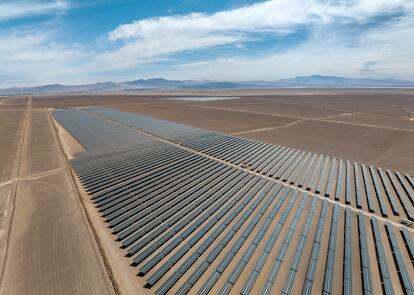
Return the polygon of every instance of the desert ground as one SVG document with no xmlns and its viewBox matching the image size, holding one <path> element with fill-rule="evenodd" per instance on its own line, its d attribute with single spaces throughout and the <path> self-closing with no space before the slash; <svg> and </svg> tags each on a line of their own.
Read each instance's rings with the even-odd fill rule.
<svg viewBox="0 0 414 295">
<path fill-rule="evenodd" d="M 47 110 L 32 107 L 32 99 L 17 98 L 8 100 L 0 106 L 2 125 L 1 145 L 3 166 L 2 164 L 1 203 L 2 213 L 1 224 L 1 255 L 2 261 L 0 294 L 114 294 L 114 291 L 86 218 L 70 176 L 53 126 Z"/>
<path fill-rule="evenodd" d="M 96 95 L 74 95 L 38 97 L 33 103 L 35 107 L 66 107 L 100 105 L 199 127 L 294 148 L 379 166 L 414 174 L 414 158 L 411 153 L 414 148 L 414 90 L 310 90 L 302 89 L 300 90 L 275 90 L 215 91 L 190 91 L 136 94 L 132 93 Z M 241 99 L 202 102 L 198 101 L 178 101 L 162 99 L 182 95 L 188 96 L 201 95 L 205 96 L 212 95 L 237 96 Z"/>
<path fill-rule="evenodd" d="M 0 294 L 136 294 L 137 290 L 150 294 L 149 289 L 143 289 L 145 278 L 136 276 L 136 269 L 130 266 L 124 252 L 115 242 L 113 236 L 84 189 L 80 180 L 70 169 L 67 161 L 85 149 L 50 114 L 50 109 L 102 106 L 238 136 L 389 169 L 414 175 L 414 90 L 327 90 L 299 89 L 295 90 L 173 91 L 90 94 L 74 94 L 0 98 L 0 208 L 0 249 L 5 249 L 0 253 L 1 271 Z M 176 96 L 205 96 L 209 95 L 237 96 L 239 99 L 208 101 L 188 101 L 167 99 Z M 304 279 L 313 244 L 307 243 L 296 278 Z M 380 281 L 380 275 L 375 264 L 373 240 L 369 237 L 368 242 L 373 280 Z M 196 286 L 201 287 L 230 249 L 229 244 Z M 322 203 L 317 203 L 309 236 L 314 236 Z M 275 284 L 283 286 L 288 276 L 288 269 L 282 269 Z M 262 269 L 268 274 L 277 252 L 271 254 Z M 240 292 L 247 277 L 242 277 L 233 287 L 232 292 Z M 337 255 L 343 255 L 343 235 L 337 239 Z M 399 281 L 394 263 L 389 263 L 392 280 Z M 292 249 L 285 258 L 287 266 L 293 263 L 295 255 Z M 388 243 L 384 246 L 388 262 L 394 261 Z M 334 294 L 342 293 L 342 282 L 334 282 Z M 356 234 L 358 226 L 356 215 L 352 215 L 352 231 Z M 355 279 L 352 286 L 355 294 L 359 294 L 362 287 Z M 253 294 L 260 291 L 259 286 L 265 283 L 262 277 L 252 289 Z M 292 206 L 292 213 L 300 210 L 300 198 Z M 257 260 L 265 245 L 260 244 L 253 260 Z M 217 284 L 224 287 L 228 275 L 220 277 Z M 336 267 L 334 277 L 342 277 L 342 267 Z M 180 282 L 184 282 L 197 265 L 193 265 Z M 325 267 L 325 255 L 318 262 L 318 268 Z M 310 197 L 304 204 L 306 213 L 312 202 Z M 339 212 L 339 223 L 344 224 L 344 211 Z M 315 282 L 322 282 L 323 274 L 317 272 Z M 293 286 L 292 295 L 301 292 L 301 287 Z M 297 222 L 304 225 L 307 215 L 303 214 Z M 279 233 L 282 238 L 288 233 L 288 225 Z M 286 224 L 293 223 L 294 214 L 289 214 Z M 284 238 L 276 240 L 275 248 L 280 248 Z M 381 286 L 374 285 L 374 294 L 381 293 Z M 323 287 L 320 283 L 314 283 L 315 290 L 321 291 Z M 329 226 L 323 228 L 324 236 L 329 237 Z M 291 242 L 294 246 L 298 241 L 299 235 L 295 235 Z M 328 246 L 325 242 L 319 251 L 326 252 Z M 354 261 L 359 261 L 358 252 L 353 251 Z M 155 287 L 161 286 L 167 278 L 162 278 Z M 280 215 L 287 207 L 286 201 L 280 209 Z M 358 238 L 354 234 L 352 243 L 358 245 Z M 332 212 L 330 203 L 327 219 L 331 218 Z M 254 263 L 246 266 L 249 271 L 253 271 Z M 248 223 L 259 210 L 254 209 Z M 397 286 L 395 290 L 398 294 L 404 291 Z M 381 233 L 384 238 L 387 234 L 382 226 Z M 400 245 L 404 244 L 403 238 L 397 237 Z M 277 224 L 277 217 L 272 223 L 271 229 Z M 175 285 L 170 292 L 179 291 Z M 257 230 L 246 241 L 250 242 Z M 258 228 L 264 224 L 263 220 L 258 223 Z M 263 239 L 271 237 L 269 231 Z M 234 261 L 228 267 L 235 268 Z M 219 237 L 226 236 L 228 229 Z M 412 270 L 409 279 L 414 279 Z M 367 219 L 364 224 L 369 228 Z M 244 245 L 242 251 L 248 250 Z"/>
</svg>

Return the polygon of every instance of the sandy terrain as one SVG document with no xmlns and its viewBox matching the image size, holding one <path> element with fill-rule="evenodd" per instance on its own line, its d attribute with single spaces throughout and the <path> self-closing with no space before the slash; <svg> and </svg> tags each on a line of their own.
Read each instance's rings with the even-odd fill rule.
<svg viewBox="0 0 414 295">
<path fill-rule="evenodd" d="M 0 274 L 3 273 L 4 262 L 10 231 L 11 222 L 15 203 L 17 186 L 17 180 L 20 172 L 21 164 L 21 155 L 25 136 L 27 117 L 29 104 L 29 100 L 20 100 L 20 102 L 25 108 L 17 109 L 10 109 L 7 107 L 10 100 L 3 100 L 0 106 L 0 151 L 2 156 L 0 158 L 0 212 L 2 213 L 0 216 Z"/>
<path fill-rule="evenodd" d="M 307 89 L 283 89 L 281 90 L 203 90 L 169 91 L 148 91 L 120 93 L 108 93 L 100 95 L 65 95 L 58 97 L 52 95 L 34 98 L 33 103 L 34 107 L 66 107 L 96 105 L 103 105 L 123 110 L 174 121 L 195 126 L 257 139 L 276 144 L 300 148 L 305 150 L 375 165 L 414 174 L 414 157 L 412 157 L 414 124 L 414 90 L 381 90 L 369 89 L 353 90 L 341 89 L 337 90 Z M 181 95 L 215 95 L 240 96 L 240 99 L 202 102 L 165 100 L 160 98 Z"/>
<path fill-rule="evenodd" d="M 251 113 L 241 114 L 237 116 L 231 111 L 201 108 L 190 104 L 181 102 L 175 105 L 169 102 L 164 105 L 160 102 L 155 104 L 135 105 L 116 105 L 115 108 L 125 111 L 134 112 L 150 116 L 157 117 L 167 120 L 176 121 L 184 124 L 193 125 L 207 129 L 216 130 L 226 133 L 236 133 L 252 129 L 260 129 L 268 127 L 277 127 L 284 126 L 293 122 L 295 118 L 271 116 Z M 181 109 L 179 113 L 177 111 Z"/>
<path fill-rule="evenodd" d="M 78 198 L 68 176 L 55 135 L 49 120 L 47 110 L 31 110 L 25 135 L 22 158 L 10 237 L 8 244 L 5 268 L 2 277 L 0 294 L 114 294 L 113 289 L 92 235 L 80 206 Z"/>
<path fill-rule="evenodd" d="M 286 128 L 244 134 L 245 137 L 296 148 L 351 160 L 363 163 L 369 163 L 377 166 L 384 167 L 407 172 L 412 174 L 414 171 L 413 155 L 414 145 L 414 133 L 401 131 L 387 130 L 375 128 L 347 125 L 330 122 L 303 121 Z"/>
<path fill-rule="evenodd" d="M 21 137 L 22 133 L 22 128 L 24 124 L 25 114 L 25 109 L 17 110 L 12 110 L 6 109 L 3 104 L 0 108 L 0 136 L 1 140 L 0 147 L 0 154 L 2 155 L 0 158 L 0 183 L 3 183 L 9 181 L 12 173 L 15 158 L 15 154 L 18 149 L 19 145 L 19 141 Z"/>
</svg>

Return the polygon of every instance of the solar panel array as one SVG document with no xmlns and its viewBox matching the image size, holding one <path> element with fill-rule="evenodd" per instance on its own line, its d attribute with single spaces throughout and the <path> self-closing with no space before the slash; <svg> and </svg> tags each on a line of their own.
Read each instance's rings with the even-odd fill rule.
<svg viewBox="0 0 414 295">
<path fill-rule="evenodd" d="M 412 219 L 414 183 L 409 175 L 302 151 L 232 136 L 148 117 L 135 115 L 105 108 L 90 108 L 82 110 L 61 110 L 53 112 L 54 117 L 88 150 L 71 161 L 72 168 L 110 227 L 140 276 L 146 280 L 145 287 L 157 294 L 217 293 L 222 294 L 315 294 L 414 294 L 414 246 L 412 230 L 396 223 L 401 217 Z"/>
<path fill-rule="evenodd" d="M 181 144 L 196 151 L 230 163 L 290 184 L 298 187 L 302 187 L 309 191 L 359 209 L 367 210 L 373 213 L 379 213 L 384 217 L 402 217 L 414 221 L 414 194 L 407 184 L 412 180 L 410 176 L 401 176 L 389 170 L 385 173 L 382 169 L 370 166 L 362 178 L 363 165 L 290 148 L 283 147 L 243 138 L 227 135 L 157 119 L 104 108 L 92 108 L 87 111 L 129 126 Z"/>
<path fill-rule="evenodd" d="M 68 130 L 75 139 L 87 150 L 87 154 L 91 153 L 114 152 L 133 146 L 137 144 L 142 145 L 149 142 L 153 143 L 154 139 L 146 135 L 110 122 L 102 118 L 96 117 L 78 109 L 66 109 L 64 110 L 57 110 L 53 111 L 54 118 Z"/>
</svg>

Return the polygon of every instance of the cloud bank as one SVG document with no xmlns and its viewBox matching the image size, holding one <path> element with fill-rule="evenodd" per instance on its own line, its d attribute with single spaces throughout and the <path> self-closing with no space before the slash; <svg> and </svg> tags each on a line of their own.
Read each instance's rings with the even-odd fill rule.
<svg viewBox="0 0 414 295">
<path fill-rule="evenodd" d="M 50 14 L 61 13 L 69 9 L 69 5 L 66 1 L 43 2 L 19 1 L 12 1 L 8 2 L 0 3 L 0 21 L 8 20 L 12 19 L 21 18 L 27 16 L 37 15 Z"/>
<path fill-rule="evenodd" d="M 10 72 L 14 65 L 14 77 L 22 77 L 25 82 L 33 77 L 24 70 L 26 66 L 34 71 L 48 68 L 46 73 L 35 78 L 36 82 L 87 82 L 105 79 L 117 80 L 142 77 L 163 76 L 167 78 L 195 79 L 249 80 L 264 79 L 268 80 L 307 74 L 343 75 L 357 77 L 414 79 L 414 41 L 414 0 L 343 0 L 339 1 L 315 0 L 273 0 L 209 14 L 195 13 L 147 18 L 120 25 L 95 41 L 95 47 L 55 42 L 56 28 L 49 28 L 41 31 L 34 29 L 28 32 L 18 32 L 8 36 L 0 33 L 0 42 L 7 45 L 0 49 L 0 71 Z M 36 5 L 18 12 L 17 7 L 30 2 L 19 2 L 15 5 L 9 4 L 0 4 L 0 20 L 32 14 L 52 14 L 70 9 L 71 5 L 60 0 Z M 16 55 L 16 45 L 19 49 Z M 30 65 L 25 63 L 30 60 Z"/>
</svg>

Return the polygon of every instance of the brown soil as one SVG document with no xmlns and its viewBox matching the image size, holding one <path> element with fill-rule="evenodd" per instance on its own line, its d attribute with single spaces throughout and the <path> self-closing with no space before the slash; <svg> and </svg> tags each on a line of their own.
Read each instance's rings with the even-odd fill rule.
<svg viewBox="0 0 414 295">
<path fill-rule="evenodd" d="M 65 167 L 46 109 L 30 111 L 23 145 L 21 167 L 18 177 L 11 231 L 8 241 L 7 252 L 0 290 L 0 294 L 113 294 L 114 292 L 91 232 Z"/>
</svg>

